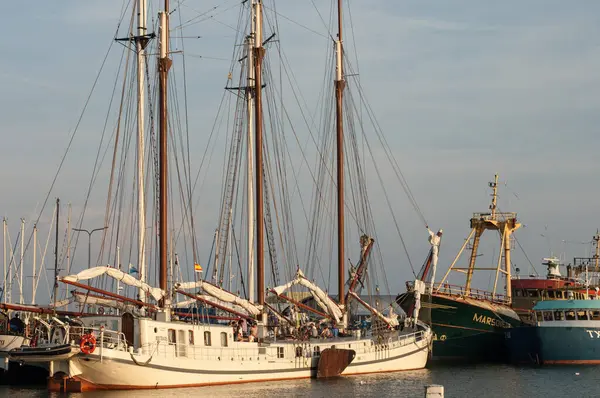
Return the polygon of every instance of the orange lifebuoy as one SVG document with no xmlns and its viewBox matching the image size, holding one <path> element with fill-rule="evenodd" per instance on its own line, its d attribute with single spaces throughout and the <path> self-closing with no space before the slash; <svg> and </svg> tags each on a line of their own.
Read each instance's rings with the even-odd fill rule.
<svg viewBox="0 0 600 398">
<path fill-rule="evenodd" d="M 91 334 L 87 334 L 83 336 L 82 337 L 80 343 L 80 348 L 81 352 L 85 354 L 89 354 L 93 353 L 96 347 L 96 338 Z"/>
</svg>

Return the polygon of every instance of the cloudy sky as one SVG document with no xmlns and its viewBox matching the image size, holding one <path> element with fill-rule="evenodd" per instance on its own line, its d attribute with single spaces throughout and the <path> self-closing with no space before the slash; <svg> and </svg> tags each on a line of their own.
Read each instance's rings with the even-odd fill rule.
<svg viewBox="0 0 600 398">
<path fill-rule="evenodd" d="M 500 2 L 468 0 L 352 0 L 347 18 L 346 49 L 358 58 L 360 81 L 429 225 L 445 230 L 440 267 L 445 269 L 467 235 L 472 211 L 486 211 L 489 201 L 487 182 L 500 173 L 500 210 L 517 212 L 526 226 L 516 235 L 527 256 L 541 272 L 540 259 L 552 253 L 570 258 L 589 254 L 591 238 L 600 224 L 596 208 L 600 190 L 597 127 L 600 123 L 600 5 L 597 1 L 507 0 Z M 123 1 L 12 2 L 5 5 L 0 44 L 1 126 L 0 179 L 3 189 L 2 212 L 8 219 L 13 242 L 18 232 L 20 217 L 32 222 L 37 216 L 115 32 L 122 12 Z M 187 55 L 190 119 L 194 150 L 202 153 L 215 116 L 230 63 L 237 16 L 236 1 L 172 1 L 172 7 L 181 10 L 184 22 L 206 12 L 179 35 L 202 37 L 183 41 Z M 319 16 L 328 20 L 330 1 L 278 2 L 279 39 L 291 61 L 304 95 L 309 99 L 318 97 L 330 32 Z M 81 209 L 89 181 L 122 49 L 114 44 L 52 195 Z M 427 249 L 425 230 L 391 175 L 384 174 L 397 198 L 396 208 L 414 265 L 419 267 Z M 391 290 L 399 292 L 411 273 L 398 246 L 395 227 L 386 222 L 386 215 L 377 213 L 379 242 L 385 258 L 399 258 L 388 273 Z M 210 236 L 215 227 L 216 215 L 199 214 L 200 232 Z M 101 226 L 103 197 L 98 199 L 98 211 L 90 213 L 83 227 Z M 526 273 L 530 264 L 521 250 L 516 248 L 513 261 Z M 215 163 L 213 187 L 220 185 L 219 168 Z M 482 261 L 492 262 L 497 250 L 484 255 Z M 211 245 L 204 243 L 200 246 L 206 257 Z M 218 189 L 207 204 L 219 201 Z M 79 260 L 87 260 L 82 246 Z M 148 13 L 155 18 L 155 4 Z M 182 38 L 173 47 L 181 49 Z"/>
</svg>

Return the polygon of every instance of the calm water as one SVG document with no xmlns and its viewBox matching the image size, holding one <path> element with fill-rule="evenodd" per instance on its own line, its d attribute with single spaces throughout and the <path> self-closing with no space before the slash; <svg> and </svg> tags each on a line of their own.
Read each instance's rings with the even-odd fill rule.
<svg viewBox="0 0 600 398">
<path fill-rule="evenodd" d="M 186 397 L 199 396 L 261 398 L 278 397 L 325 397 L 330 398 L 354 396 L 367 397 L 424 397 L 424 386 L 431 384 L 442 384 L 445 388 L 445 397 L 600 397 L 600 367 L 561 367 L 523 368 L 500 365 L 468 366 L 439 367 L 418 371 L 349 377 L 326 381 L 314 380 L 291 381 L 184 389 L 114 392 L 99 392 L 79 394 L 49 394 L 55 397 L 83 398 L 102 397 Z M 0 387 L 0 397 L 23 398 L 45 397 L 49 396 L 45 390 L 36 389 Z"/>
</svg>

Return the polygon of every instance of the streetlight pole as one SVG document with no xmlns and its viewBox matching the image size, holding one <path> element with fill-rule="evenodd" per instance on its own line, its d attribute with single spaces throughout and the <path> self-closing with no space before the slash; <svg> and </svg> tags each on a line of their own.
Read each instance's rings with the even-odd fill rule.
<svg viewBox="0 0 600 398">
<path fill-rule="evenodd" d="M 92 268 L 91 267 L 91 235 L 95 232 L 104 230 L 108 228 L 106 225 L 105 227 L 99 228 L 94 229 L 90 231 L 86 229 L 73 228 L 74 231 L 80 232 L 84 232 L 88 234 L 88 269 Z M 88 281 L 88 285 L 90 285 L 90 281 Z"/>
</svg>

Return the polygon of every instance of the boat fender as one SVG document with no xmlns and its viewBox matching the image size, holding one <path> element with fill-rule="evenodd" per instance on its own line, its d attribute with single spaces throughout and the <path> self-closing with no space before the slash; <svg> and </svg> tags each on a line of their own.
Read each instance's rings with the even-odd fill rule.
<svg viewBox="0 0 600 398">
<path fill-rule="evenodd" d="M 80 348 L 81 352 L 85 354 L 89 354 L 93 353 L 96 347 L 96 338 L 91 334 L 87 334 L 83 336 L 82 337 L 80 343 Z"/>
</svg>

